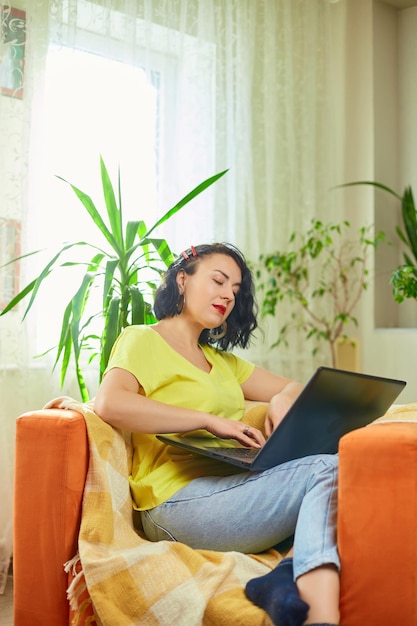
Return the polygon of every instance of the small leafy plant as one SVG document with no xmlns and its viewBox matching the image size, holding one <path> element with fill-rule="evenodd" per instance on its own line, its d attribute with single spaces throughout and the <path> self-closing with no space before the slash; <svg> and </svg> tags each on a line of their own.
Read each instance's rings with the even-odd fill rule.
<svg viewBox="0 0 417 626">
<path fill-rule="evenodd" d="M 343 187 L 358 185 L 371 185 L 391 194 L 401 202 L 401 212 L 403 227 L 397 225 L 396 230 L 398 236 L 407 249 L 403 254 L 404 263 L 399 265 L 393 272 L 390 279 L 393 287 L 393 293 L 395 301 L 400 303 L 409 298 L 417 300 L 417 211 L 411 186 L 406 186 L 402 196 L 390 188 L 378 182 L 368 181 L 358 181 L 338 186 Z M 411 257 L 408 252 L 411 252 Z"/>
<path fill-rule="evenodd" d="M 99 376 L 100 381 L 107 365 L 111 350 L 115 340 L 123 328 L 132 324 L 147 324 L 155 321 L 152 311 L 153 296 L 162 271 L 175 259 L 166 240 L 154 237 L 154 231 L 203 191 L 225 174 L 226 170 L 212 176 L 197 186 L 149 228 L 142 219 L 124 223 L 119 171 L 117 193 L 113 186 L 103 159 L 100 157 L 101 178 L 105 212 L 98 209 L 89 195 L 58 176 L 70 186 L 95 224 L 103 241 L 102 245 L 81 241 L 66 244 L 52 257 L 37 277 L 33 280 L 10 301 L 0 314 L 4 315 L 16 307 L 25 297 L 30 296 L 23 318 L 28 314 L 36 299 L 39 289 L 49 275 L 59 268 L 84 267 L 85 271 L 80 284 L 68 302 L 64 311 L 58 345 L 50 350 L 56 349 L 54 369 L 61 360 L 60 384 L 63 385 L 72 356 L 74 360 L 77 380 L 82 400 L 87 402 L 89 395 L 82 370 L 82 353 L 89 353 L 89 364 L 95 357 L 100 359 Z M 68 259 L 68 252 L 85 247 L 91 250 L 92 256 L 89 262 Z M 101 289 L 101 302 L 91 311 L 91 293 Z M 9 262 L 13 263 L 40 251 L 31 252 Z"/>
<path fill-rule="evenodd" d="M 338 338 L 348 339 L 345 331 L 346 325 L 350 322 L 357 326 L 358 322 L 354 314 L 354 310 L 368 284 L 368 274 L 367 263 L 369 250 L 375 249 L 379 242 L 385 238 L 382 232 L 374 236 L 370 235 L 371 227 L 361 227 L 355 240 L 347 236 L 351 224 L 347 220 L 340 224 L 325 224 L 319 220 L 313 218 L 310 228 L 304 233 L 292 233 L 289 240 L 289 249 L 260 256 L 259 261 L 260 266 L 256 273 L 262 295 L 261 312 L 263 316 L 279 316 L 279 304 L 286 301 L 290 304 L 292 311 L 289 318 L 280 326 L 277 340 L 272 344 L 271 349 L 282 344 L 289 346 L 287 338 L 292 329 L 302 332 L 308 340 L 312 340 L 314 345 L 312 350 L 313 356 L 317 353 L 320 341 L 328 342 L 332 367 L 336 366 L 336 354 L 335 345 Z"/>
</svg>

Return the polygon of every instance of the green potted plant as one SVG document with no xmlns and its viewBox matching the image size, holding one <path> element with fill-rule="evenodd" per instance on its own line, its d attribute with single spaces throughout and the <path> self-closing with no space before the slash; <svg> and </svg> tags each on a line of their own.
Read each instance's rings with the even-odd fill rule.
<svg viewBox="0 0 417 626">
<path fill-rule="evenodd" d="M 316 355 L 321 341 L 326 342 L 329 349 L 331 366 L 337 367 L 336 344 L 341 339 L 347 340 L 346 327 L 349 322 L 357 326 L 357 319 L 354 315 L 354 310 L 368 284 L 368 274 L 367 263 L 369 250 L 374 249 L 385 236 L 382 232 L 374 236 L 370 235 L 371 227 L 362 227 L 354 239 L 347 237 L 351 225 L 347 220 L 340 224 L 326 224 L 314 218 L 309 229 L 304 233 L 293 232 L 290 237 L 288 250 L 261 255 L 256 273 L 260 296 L 261 312 L 263 316 L 279 316 L 279 303 L 288 302 L 291 308 L 289 319 L 284 320 L 279 329 L 278 336 L 270 348 L 283 344 L 288 346 L 288 336 L 292 330 L 301 331 L 313 343 L 312 354 Z"/>
<path fill-rule="evenodd" d="M 400 303 L 407 299 L 417 299 L 417 211 L 411 186 L 406 186 L 402 196 L 392 189 L 381 183 L 372 181 L 358 181 L 341 185 L 338 187 L 345 187 L 357 185 L 371 185 L 391 194 L 401 202 L 401 208 L 402 226 L 397 226 L 396 231 L 401 241 L 406 247 L 406 251 L 403 252 L 404 263 L 400 264 L 393 272 L 390 279 L 393 287 L 393 291 L 394 299 Z"/>
<path fill-rule="evenodd" d="M 148 229 L 143 220 L 124 222 L 119 171 L 117 193 L 112 183 L 103 159 L 100 157 L 101 178 L 105 211 L 98 209 L 89 195 L 63 179 L 72 188 L 96 226 L 103 241 L 102 245 L 79 241 L 64 245 L 49 261 L 38 276 L 22 289 L 7 305 L 0 314 L 4 315 L 16 307 L 25 297 L 30 296 L 23 317 L 27 315 L 36 299 L 40 287 L 51 273 L 63 267 L 86 267 L 80 284 L 67 304 L 63 315 L 60 335 L 56 349 L 54 369 L 61 360 L 60 381 L 62 387 L 73 356 L 77 380 L 82 400 L 87 402 L 89 395 L 82 369 L 81 355 L 89 353 L 89 362 L 95 358 L 100 358 L 99 375 L 100 381 L 106 367 L 114 341 L 123 328 L 132 324 L 152 323 L 155 319 L 152 313 L 152 299 L 162 271 L 175 259 L 166 240 L 154 237 L 154 231 L 203 191 L 225 174 L 227 170 L 218 173 L 199 184 Z M 68 253 L 80 247 L 90 249 L 93 255 L 88 263 L 68 259 Z M 101 302 L 91 311 L 92 293 L 98 286 L 101 291 Z M 40 252 L 31 252 L 11 261 L 11 263 Z M 102 330 L 97 333 L 97 325 Z"/>
</svg>

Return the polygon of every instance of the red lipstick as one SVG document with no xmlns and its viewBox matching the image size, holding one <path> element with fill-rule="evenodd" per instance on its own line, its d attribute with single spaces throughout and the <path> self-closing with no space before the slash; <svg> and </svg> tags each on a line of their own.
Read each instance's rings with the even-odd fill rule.
<svg viewBox="0 0 417 626">
<path fill-rule="evenodd" d="M 223 315 L 224 315 L 226 311 L 226 306 L 222 305 L 212 305 Z"/>
</svg>

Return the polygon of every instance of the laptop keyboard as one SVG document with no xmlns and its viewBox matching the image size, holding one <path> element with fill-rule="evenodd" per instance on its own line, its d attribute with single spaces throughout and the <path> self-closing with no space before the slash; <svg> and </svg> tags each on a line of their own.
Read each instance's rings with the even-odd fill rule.
<svg viewBox="0 0 417 626">
<path fill-rule="evenodd" d="M 223 450 L 220 447 L 219 451 L 224 452 L 225 456 L 232 457 L 240 459 L 253 459 L 257 454 L 259 450 L 254 448 L 227 448 Z"/>
</svg>

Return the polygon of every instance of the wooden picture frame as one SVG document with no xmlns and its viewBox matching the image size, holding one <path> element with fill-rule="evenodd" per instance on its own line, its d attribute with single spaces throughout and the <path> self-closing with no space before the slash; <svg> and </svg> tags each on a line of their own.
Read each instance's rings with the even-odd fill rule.
<svg viewBox="0 0 417 626">
<path fill-rule="evenodd" d="M 0 218 L 0 311 L 19 293 L 20 271 L 20 265 L 19 261 L 8 264 L 12 260 L 19 257 L 21 253 L 21 222 L 17 220 L 7 219 Z"/>
<path fill-rule="evenodd" d="M 0 14 L 1 18 L 0 27 L 0 82 L 1 94 L 16 98 L 23 99 L 24 73 L 26 32 L 26 12 L 7 5 L 0 5 Z"/>
</svg>

